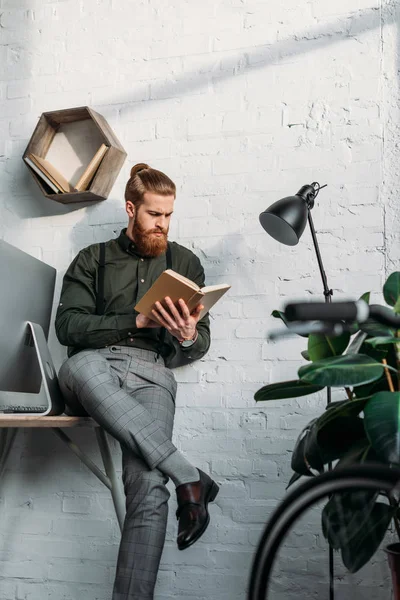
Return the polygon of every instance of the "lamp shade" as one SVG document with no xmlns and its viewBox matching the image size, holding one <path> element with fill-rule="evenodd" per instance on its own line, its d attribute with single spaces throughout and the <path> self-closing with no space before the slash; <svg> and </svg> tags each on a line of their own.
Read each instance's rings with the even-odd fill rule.
<svg viewBox="0 0 400 600">
<path fill-rule="evenodd" d="M 308 215 L 308 207 L 306 201 L 299 195 L 285 197 L 272 204 L 270 207 L 260 214 L 259 219 L 262 226 L 266 232 L 278 241 L 286 245 L 293 246 L 297 244 L 306 226 Z"/>
</svg>

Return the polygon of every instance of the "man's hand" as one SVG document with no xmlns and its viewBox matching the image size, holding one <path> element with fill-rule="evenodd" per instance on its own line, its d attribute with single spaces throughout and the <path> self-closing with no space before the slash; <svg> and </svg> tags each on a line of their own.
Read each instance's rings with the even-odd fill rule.
<svg viewBox="0 0 400 600">
<path fill-rule="evenodd" d="M 191 314 L 186 304 L 181 298 L 178 303 L 179 311 L 170 298 L 166 297 L 164 301 L 168 308 L 168 310 L 164 308 L 160 302 L 155 302 L 156 309 L 151 310 L 156 320 L 172 335 L 180 341 L 194 338 L 196 331 L 196 327 L 203 305 L 198 305 Z M 147 326 L 153 327 L 160 325 L 155 324 Z M 139 315 L 137 318 L 144 315 Z"/>
<path fill-rule="evenodd" d="M 159 328 L 160 324 L 149 318 L 145 315 L 141 313 L 139 313 L 136 318 L 136 326 L 138 329 L 145 328 Z"/>
</svg>

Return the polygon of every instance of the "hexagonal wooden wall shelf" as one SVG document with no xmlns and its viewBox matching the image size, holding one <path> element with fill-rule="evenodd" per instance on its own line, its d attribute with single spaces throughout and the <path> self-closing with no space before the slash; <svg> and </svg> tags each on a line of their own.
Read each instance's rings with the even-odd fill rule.
<svg viewBox="0 0 400 600">
<path fill-rule="evenodd" d="M 41 159 L 45 159 L 74 187 L 101 144 L 106 145 L 107 149 L 87 188 L 83 191 L 62 192 L 56 193 L 34 169 L 27 165 L 30 172 L 44 195 L 51 199 L 65 204 L 105 200 L 108 196 L 126 158 L 126 153 L 104 117 L 89 107 L 85 106 L 43 113 L 23 155 L 24 163 L 29 154 L 33 154 Z"/>
</svg>

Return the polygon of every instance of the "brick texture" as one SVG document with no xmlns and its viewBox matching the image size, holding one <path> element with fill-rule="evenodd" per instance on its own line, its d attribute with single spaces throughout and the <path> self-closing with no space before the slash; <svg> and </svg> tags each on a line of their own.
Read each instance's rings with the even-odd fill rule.
<svg viewBox="0 0 400 600">
<path fill-rule="evenodd" d="M 175 443 L 196 465 L 211 472 L 221 485 L 221 495 L 211 508 L 212 524 L 200 542 L 184 553 L 177 553 L 174 498 L 157 589 L 156 600 L 239 600 L 245 597 L 250 564 L 266 520 L 283 494 L 290 475 L 290 455 L 299 430 L 324 407 L 324 395 L 256 405 L 252 395 L 264 383 L 293 378 L 301 362 L 302 340 L 269 343 L 266 333 L 279 325 L 270 312 L 291 298 L 322 298 L 322 287 L 308 229 L 296 248 L 280 246 L 261 229 L 257 215 L 274 201 L 315 180 L 329 185 L 318 196 L 313 216 L 333 297 L 356 297 L 369 290 L 374 301 L 381 302 L 380 289 L 387 275 L 400 266 L 399 160 L 398 5 L 397 0 L 362 0 L 262 2 L 258 0 L 171 0 L 84 0 L 50 1 L 0 0 L 0 237 L 57 268 L 57 297 L 64 271 L 80 247 L 115 236 L 125 223 L 123 191 L 132 164 L 145 161 L 171 175 L 179 189 L 170 237 L 192 248 L 204 264 L 208 283 L 230 282 L 233 289 L 214 310 L 212 349 L 202 361 L 176 372 L 179 385 Z M 0 600 L 109 600 L 120 535 L 108 492 L 53 435 L 34 431 L 20 433 L 8 462 L 0 490 Z M 107 202 L 89 207 L 62 207 L 41 196 L 20 158 L 42 112 L 89 104 L 107 118 L 129 155 Z M 328 553 L 320 530 L 318 510 L 313 510 L 298 523 L 285 542 L 275 567 L 271 597 L 275 600 L 327 597 Z M 341 600 L 388 598 L 388 572 L 382 552 L 359 575 L 345 575 L 337 556 L 337 587 Z M 79 431 L 73 437 L 99 462 L 93 438 Z M 52 330 L 49 343 L 58 367 L 66 356 Z"/>
</svg>

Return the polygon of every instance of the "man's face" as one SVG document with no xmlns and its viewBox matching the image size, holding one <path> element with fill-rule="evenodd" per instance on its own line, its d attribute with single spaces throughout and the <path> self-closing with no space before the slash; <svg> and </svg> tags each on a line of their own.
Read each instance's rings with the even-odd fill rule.
<svg viewBox="0 0 400 600">
<path fill-rule="evenodd" d="M 146 256 L 150 256 L 154 257 L 162 254 L 166 251 L 169 226 L 175 199 L 173 195 L 169 196 L 162 196 L 149 192 L 145 192 L 144 197 L 144 201 L 136 210 L 133 206 L 132 217 L 132 236 L 140 253 Z"/>
</svg>

